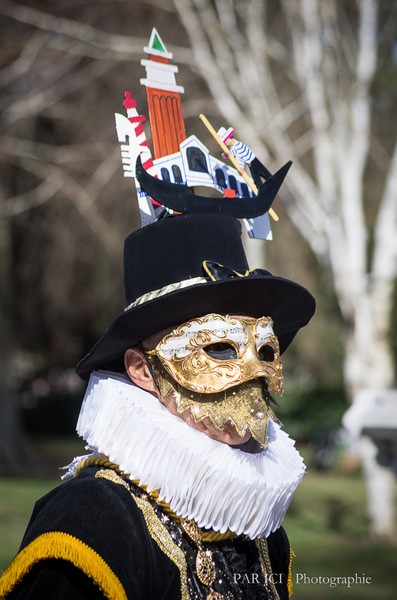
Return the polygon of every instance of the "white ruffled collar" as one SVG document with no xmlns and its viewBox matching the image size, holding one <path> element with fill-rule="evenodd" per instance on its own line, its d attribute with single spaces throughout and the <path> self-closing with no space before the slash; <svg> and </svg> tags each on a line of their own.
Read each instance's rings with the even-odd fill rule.
<svg viewBox="0 0 397 600">
<path fill-rule="evenodd" d="M 269 421 L 269 447 L 259 454 L 249 454 L 216 441 L 191 428 L 181 419 L 173 415 L 153 396 L 114 373 L 96 372 L 91 376 L 78 420 L 77 431 L 95 452 L 106 456 L 133 479 L 148 487 L 148 491 L 158 490 L 161 499 L 166 501 L 174 512 L 183 518 L 193 519 L 200 527 L 212 529 L 222 533 L 229 529 L 237 534 L 245 534 L 252 539 L 267 536 L 280 526 L 296 488 L 304 475 L 305 468 L 302 457 L 294 447 L 295 443 L 276 423 Z"/>
</svg>

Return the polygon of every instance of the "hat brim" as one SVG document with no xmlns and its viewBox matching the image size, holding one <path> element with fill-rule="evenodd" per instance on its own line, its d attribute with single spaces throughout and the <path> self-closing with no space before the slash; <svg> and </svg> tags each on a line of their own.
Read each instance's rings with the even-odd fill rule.
<svg viewBox="0 0 397 600">
<path fill-rule="evenodd" d="M 172 326 L 176 326 L 196 317 L 211 313 L 245 315 L 254 317 L 269 316 L 273 319 L 275 333 L 278 337 L 281 354 L 285 351 L 300 328 L 308 323 L 315 311 L 315 301 L 312 295 L 303 287 L 287 279 L 271 276 L 241 277 L 199 284 L 172 292 L 126 310 L 115 318 L 102 337 L 92 349 L 77 365 L 77 374 L 87 380 L 92 371 L 98 369 L 120 372 L 124 371 L 124 353 L 126 349 L 135 345 L 157 332 Z"/>
</svg>

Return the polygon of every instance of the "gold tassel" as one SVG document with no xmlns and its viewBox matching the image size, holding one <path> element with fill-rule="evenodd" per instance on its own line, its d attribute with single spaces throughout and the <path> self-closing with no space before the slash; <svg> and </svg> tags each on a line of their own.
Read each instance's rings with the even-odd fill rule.
<svg viewBox="0 0 397 600">
<path fill-rule="evenodd" d="M 38 537 L 18 553 L 3 575 L 0 580 L 0 599 L 6 596 L 23 578 L 31 569 L 37 563 L 41 560 L 50 559 L 61 559 L 69 561 L 86 575 L 92 579 L 108 600 L 127 600 L 127 595 L 121 582 L 101 556 L 85 543 L 69 534 L 57 531 L 44 533 Z"/>
</svg>

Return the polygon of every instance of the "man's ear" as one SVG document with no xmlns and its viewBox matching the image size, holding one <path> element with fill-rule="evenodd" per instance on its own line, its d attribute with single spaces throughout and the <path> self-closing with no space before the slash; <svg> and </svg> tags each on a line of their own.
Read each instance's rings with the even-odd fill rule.
<svg viewBox="0 0 397 600">
<path fill-rule="evenodd" d="M 148 365 L 147 360 L 143 351 L 136 347 L 133 347 L 126 350 L 124 356 L 124 362 L 126 371 L 132 381 L 139 387 L 159 398 L 159 391 L 155 383 L 151 372 Z"/>
</svg>

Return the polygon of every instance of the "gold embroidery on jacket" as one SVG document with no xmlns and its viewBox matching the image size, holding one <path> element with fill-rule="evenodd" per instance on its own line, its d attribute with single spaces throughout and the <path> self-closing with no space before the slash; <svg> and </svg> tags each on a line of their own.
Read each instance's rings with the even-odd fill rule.
<svg viewBox="0 0 397 600">
<path fill-rule="evenodd" d="M 180 572 L 181 590 L 181 600 L 189 600 L 189 594 L 187 584 L 187 565 L 184 552 L 175 544 L 169 532 L 159 519 L 149 501 L 144 498 L 137 496 L 131 492 L 132 497 L 141 511 L 145 520 L 149 533 L 152 538 L 157 544 L 162 552 L 176 565 Z"/>
<path fill-rule="evenodd" d="M 292 548 L 290 548 L 290 557 L 289 564 L 288 577 L 287 584 L 289 597 L 293 596 L 293 574 L 292 567 L 293 559 L 296 558 L 296 555 Z"/>
<path fill-rule="evenodd" d="M 103 478 L 108 480 L 119 485 L 120 485 L 124 486 L 129 492 L 129 487 L 126 481 L 123 480 L 121 476 L 117 474 L 114 470 L 110 469 L 101 469 L 95 473 L 95 478 Z"/>
<path fill-rule="evenodd" d="M 270 559 L 268 550 L 268 546 L 266 538 L 256 539 L 256 544 L 259 551 L 259 555 L 261 568 L 262 572 L 265 582 L 265 586 L 268 591 L 271 590 L 272 595 L 271 597 L 275 600 L 279 600 L 279 596 L 275 586 L 274 581 Z"/>
</svg>

